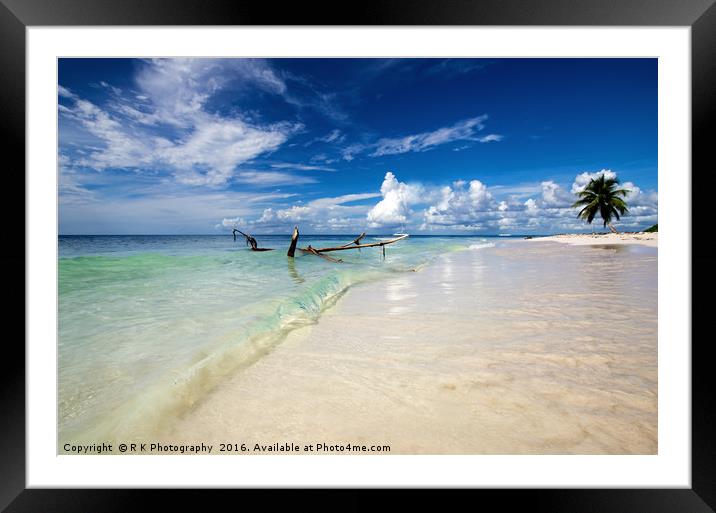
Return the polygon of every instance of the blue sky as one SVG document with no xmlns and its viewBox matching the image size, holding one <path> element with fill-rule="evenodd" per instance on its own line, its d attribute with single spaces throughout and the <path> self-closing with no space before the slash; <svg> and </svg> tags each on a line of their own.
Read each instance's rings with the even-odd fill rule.
<svg viewBox="0 0 716 513">
<path fill-rule="evenodd" d="M 305 233 L 390 233 L 400 230 L 428 234 L 516 234 L 590 231 L 570 207 L 576 193 L 597 173 L 615 174 L 629 190 L 630 214 L 616 225 L 630 231 L 657 223 L 657 59 L 60 59 L 58 93 L 59 143 L 59 221 L 61 234 L 196 234 L 229 232 L 233 226 L 258 234 L 289 233 L 295 224 Z"/>
</svg>

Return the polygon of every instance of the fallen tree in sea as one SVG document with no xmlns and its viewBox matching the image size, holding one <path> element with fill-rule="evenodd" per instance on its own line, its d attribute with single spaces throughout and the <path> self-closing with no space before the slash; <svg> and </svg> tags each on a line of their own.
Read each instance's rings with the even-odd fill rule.
<svg viewBox="0 0 716 513">
<path fill-rule="evenodd" d="M 365 232 L 361 233 L 358 237 L 351 242 L 343 245 L 334 247 L 314 248 L 310 245 L 305 248 L 296 248 L 299 236 L 298 228 L 295 227 L 288 253 L 288 257 L 293 257 L 296 249 L 306 253 L 313 254 L 334 262 L 341 262 L 341 260 L 330 257 L 324 253 L 339 251 L 358 249 L 373 247 L 382 247 L 383 255 L 385 259 L 385 246 L 407 238 L 409 235 L 405 234 L 395 238 L 383 241 L 373 243 L 361 244 L 360 241 L 366 236 Z"/>
<path fill-rule="evenodd" d="M 362 233 L 351 242 L 338 246 L 332 247 L 314 248 L 310 245 L 304 248 L 297 247 L 299 236 L 299 231 L 297 225 L 294 229 L 288 251 L 287 256 L 293 258 L 297 249 L 303 253 L 314 255 L 335 263 L 340 263 L 342 260 L 323 254 L 331 252 L 358 249 L 374 247 L 382 247 L 383 258 L 385 258 L 385 246 L 400 241 L 410 236 L 407 234 L 403 234 L 395 238 L 372 243 L 361 244 L 361 240 L 366 237 L 366 232 Z M 236 240 L 236 233 L 243 235 L 246 239 L 247 245 L 250 244 L 253 251 L 270 251 L 270 248 L 259 248 L 256 239 L 246 234 L 235 228 L 233 231 L 234 240 Z"/>
<path fill-rule="evenodd" d="M 255 238 L 235 228 L 234 228 L 232 232 L 234 240 L 236 242 L 236 232 L 244 236 L 246 240 L 246 244 L 251 246 L 251 251 L 270 251 L 274 248 L 259 248 L 257 242 Z"/>
</svg>

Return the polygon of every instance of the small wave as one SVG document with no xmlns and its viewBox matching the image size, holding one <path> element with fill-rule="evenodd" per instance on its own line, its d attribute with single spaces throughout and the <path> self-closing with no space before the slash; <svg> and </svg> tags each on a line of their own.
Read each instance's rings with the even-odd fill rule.
<svg viewBox="0 0 716 513">
<path fill-rule="evenodd" d="M 468 249 L 472 250 L 476 250 L 486 248 L 494 247 L 495 245 L 494 243 L 490 242 L 487 242 L 483 243 L 473 244 L 468 247 Z"/>
</svg>

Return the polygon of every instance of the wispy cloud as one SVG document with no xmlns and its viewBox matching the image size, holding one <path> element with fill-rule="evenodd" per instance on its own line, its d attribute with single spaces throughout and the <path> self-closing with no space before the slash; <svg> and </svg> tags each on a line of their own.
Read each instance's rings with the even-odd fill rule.
<svg viewBox="0 0 716 513">
<path fill-rule="evenodd" d="M 219 119 L 212 119 L 197 125 L 192 133 L 177 144 L 167 143 L 160 144 L 155 150 L 156 154 L 174 167 L 178 179 L 183 183 L 198 185 L 223 185 L 230 179 L 236 167 L 260 155 L 268 153 L 276 149 L 287 140 L 296 127 L 286 123 L 281 123 L 263 127 L 251 126 L 239 120 Z"/>
<path fill-rule="evenodd" d="M 313 229 L 333 231 L 347 228 L 356 229 L 363 226 L 366 212 L 371 208 L 371 204 L 355 204 L 370 199 L 380 197 L 381 193 L 357 193 L 331 197 L 326 197 L 313 200 L 305 204 L 298 204 L 279 209 L 271 208 L 264 209 L 260 217 L 253 221 L 243 221 L 248 226 L 259 226 L 263 229 L 272 228 L 285 231 L 294 223 L 308 223 Z"/>
<path fill-rule="evenodd" d="M 267 186 L 290 184 L 293 185 L 317 183 L 316 179 L 309 177 L 282 172 L 247 171 L 243 171 L 236 174 L 234 181 L 238 183 L 246 183 L 254 185 Z"/>
<path fill-rule="evenodd" d="M 503 136 L 498 134 L 478 135 L 485 127 L 485 122 L 488 118 L 487 114 L 466 119 L 447 127 L 442 127 L 431 131 L 391 138 L 383 137 L 372 143 L 352 143 L 341 150 L 341 155 L 344 160 L 350 161 L 363 152 L 370 152 L 369 157 L 376 157 L 414 152 L 422 152 L 430 150 L 442 145 L 460 141 L 467 141 L 481 143 L 497 142 L 502 140 Z"/>
<path fill-rule="evenodd" d="M 318 138 L 315 140 L 327 143 L 341 143 L 345 140 L 346 136 L 340 129 L 335 129 L 330 132 L 324 136 Z"/>
<path fill-rule="evenodd" d="M 230 180 L 238 166 L 277 149 L 302 128 L 301 124 L 285 122 L 259 125 L 235 116 L 223 116 L 206 110 L 205 105 L 209 97 L 232 81 L 241 80 L 279 95 L 286 92 L 285 83 L 261 60 L 245 59 L 213 60 L 209 59 L 159 59 L 145 62 L 136 79 L 141 94 L 124 97 L 119 89 L 106 85 L 114 94 L 104 109 L 61 86 L 57 92 L 70 103 L 59 106 L 61 115 L 80 126 L 99 141 L 99 148 L 78 159 L 77 164 L 97 169 L 114 168 L 144 170 L 161 168 L 174 174 L 178 182 L 188 185 L 223 186 Z M 167 135 L 166 126 L 175 127 L 179 134 Z"/>
<path fill-rule="evenodd" d="M 272 168 L 281 169 L 288 169 L 306 171 L 326 171 L 333 172 L 337 170 L 331 167 L 315 165 L 309 165 L 297 163 L 275 163 L 270 165 Z"/>
<path fill-rule="evenodd" d="M 58 94 L 60 97 L 69 98 L 76 98 L 76 95 L 66 88 L 61 85 L 58 85 Z"/>
<path fill-rule="evenodd" d="M 442 59 L 437 61 L 437 63 L 427 68 L 426 73 L 440 76 L 444 78 L 450 78 L 459 75 L 467 74 L 482 70 L 488 65 L 487 61 L 471 59 L 469 58 L 456 58 L 452 59 Z"/>
<path fill-rule="evenodd" d="M 476 136 L 477 132 L 483 130 L 488 116 L 484 115 L 467 119 L 448 127 L 443 127 L 432 131 L 395 138 L 384 138 L 379 140 L 376 145 L 376 149 L 372 152 L 370 156 L 378 156 L 414 152 L 420 152 L 429 150 L 441 145 L 457 141 L 471 141 L 484 142 L 499 141 L 502 137 L 496 134 L 480 137 Z"/>
<path fill-rule="evenodd" d="M 234 88 L 253 87 L 275 95 L 287 95 L 287 87 L 285 82 L 273 68 L 263 59 L 173 59 L 154 59 L 145 62 L 135 79 L 142 95 L 147 97 L 153 106 L 154 117 L 148 120 L 180 126 L 192 126 L 196 120 L 196 116 L 203 116 L 205 104 L 212 95 L 230 86 Z"/>
</svg>

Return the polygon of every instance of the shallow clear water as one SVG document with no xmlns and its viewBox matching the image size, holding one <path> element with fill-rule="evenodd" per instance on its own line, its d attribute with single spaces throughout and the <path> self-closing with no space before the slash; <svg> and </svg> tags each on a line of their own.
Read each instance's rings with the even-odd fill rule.
<svg viewBox="0 0 716 513">
<path fill-rule="evenodd" d="M 257 236 L 260 246 L 277 249 L 270 252 L 251 252 L 240 237 L 235 243 L 229 235 L 215 236 L 63 236 L 59 238 L 59 413 L 60 439 L 86 440 L 142 437 L 157 431 L 188 410 L 196 401 L 222 380 L 259 359 L 283 340 L 292 329 L 316 322 L 318 316 L 352 285 L 372 280 L 378 280 L 423 267 L 442 253 L 492 243 L 483 237 L 413 237 L 386 247 L 387 258 L 383 261 L 381 247 L 331 253 L 345 262 L 338 264 L 298 252 L 295 259 L 286 258 L 289 236 Z M 298 246 L 336 246 L 350 241 L 355 236 L 320 236 L 302 235 Z M 364 238 L 363 243 L 377 242 L 382 236 Z"/>
</svg>

